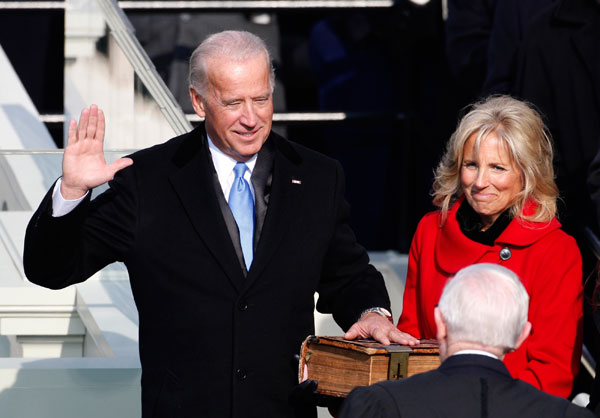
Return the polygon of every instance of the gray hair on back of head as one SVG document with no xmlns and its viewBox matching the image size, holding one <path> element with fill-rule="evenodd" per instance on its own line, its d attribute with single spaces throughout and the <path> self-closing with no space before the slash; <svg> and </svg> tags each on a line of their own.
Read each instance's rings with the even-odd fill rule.
<svg viewBox="0 0 600 418">
<path fill-rule="evenodd" d="M 243 62 L 260 54 L 264 54 L 269 70 L 269 83 L 272 94 L 275 84 L 275 75 L 271 60 L 271 56 L 265 43 L 261 38 L 247 31 L 234 31 L 230 30 L 216 33 L 208 36 L 193 52 L 190 58 L 189 65 L 189 83 L 196 91 L 200 96 L 205 97 L 208 90 L 208 76 L 207 61 L 211 59 L 227 58 L 227 59 L 238 62 Z"/>
<path fill-rule="evenodd" d="M 438 306 L 447 328 L 448 337 L 455 341 L 471 342 L 487 346 L 497 347 L 507 351 L 513 348 L 527 320 L 529 300 L 527 292 L 516 274 L 504 267 L 494 264 L 483 263 L 471 265 L 462 269 L 452 278 L 447 283 L 442 293 Z"/>
</svg>

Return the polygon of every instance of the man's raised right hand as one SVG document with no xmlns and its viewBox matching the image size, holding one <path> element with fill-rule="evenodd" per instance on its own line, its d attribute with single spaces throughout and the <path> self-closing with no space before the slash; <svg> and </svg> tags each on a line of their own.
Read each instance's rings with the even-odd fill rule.
<svg viewBox="0 0 600 418">
<path fill-rule="evenodd" d="M 112 163 L 107 165 L 104 157 L 103 148 L 105 129 L 105 120 L 103 112 L 95 104 L 83 110 L 78 124 L 74 119 L 70 121 L 68 133 L 68 141 L 64 151 L 62 166 L 61 194 L 65 200 L 72 200 L 80 198 L 90 190 L 112 179 L 117 171 L 133 164 L 133 160 L 129 158 L 122 158 Z"/>
</svg>

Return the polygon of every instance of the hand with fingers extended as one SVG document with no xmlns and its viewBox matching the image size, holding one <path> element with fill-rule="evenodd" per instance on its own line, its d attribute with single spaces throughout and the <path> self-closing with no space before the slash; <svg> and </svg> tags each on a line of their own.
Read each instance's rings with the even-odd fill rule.
<svg viewBox="0 0 600 418">
<path fill-rule="evenodd" d="M 68 141 L 64 151 L 62 169 L 61 193 L 64 198 L 70 200 L 79 198 L 86 194 L 89 190 L 102 184 L 112 179 L 117 171 L 133 164 L 133 160 L 129 158 L 122 158 L 108 165 L 104 157 L 103 146 L 105 130 L 105 120 L 103 112 L 95 104 L 82 111 L 78 125 L 74 119 L 70 121 L 68 133 Z"/>
<path fill-rule="evenodd" d="M 349 340 L 358 339 L 364 339 L 371 338 L 385 345 L 389 345 L 391 343 L 395 343 L 412 346 L 418 344 L 419 340 L 407 333 L 402 332 L 396 328 L 392 322 L 377 313 L 371 312 L 365 314 L 345 333 L 344 338 Z"/>
</svg>

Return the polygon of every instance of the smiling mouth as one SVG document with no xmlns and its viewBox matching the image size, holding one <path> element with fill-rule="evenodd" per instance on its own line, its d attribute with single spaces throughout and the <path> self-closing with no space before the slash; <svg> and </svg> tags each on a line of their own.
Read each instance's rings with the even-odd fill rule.
<svg viewBox="0 0 600 418">
<path fill-rule="evenodd" d="M 254 136 L 258 133 L 260 129 L 257 129 L 249 132 L 245 131 L 236 131 L 235 133 L 241 137 L 250 138 Z"/>
<path fill-rule="evenodd" d="M 494 193 L 476 192 L 474 193 L 472 193 L 473 198 L 484 199 L 482 200 L 487 200 L 491 198 L 495 197 L 495 195 Z"/>
</svg>

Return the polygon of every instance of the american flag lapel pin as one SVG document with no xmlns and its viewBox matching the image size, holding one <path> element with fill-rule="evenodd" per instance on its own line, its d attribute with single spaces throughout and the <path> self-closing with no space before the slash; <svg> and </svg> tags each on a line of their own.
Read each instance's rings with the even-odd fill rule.
<svg viewBox="0 0 600 418">
<path fill-rule="evenodd" d="M 300 179 L 296 179 L 292 178 L 291 182 L 293 183 L 291 184 L 296 184 L 301 185 L 302 183 Z"/>
</svg>

